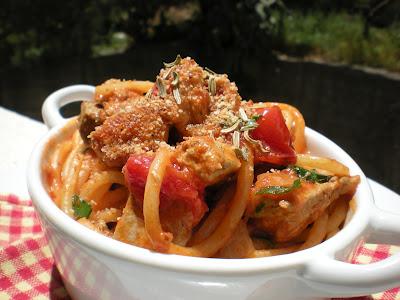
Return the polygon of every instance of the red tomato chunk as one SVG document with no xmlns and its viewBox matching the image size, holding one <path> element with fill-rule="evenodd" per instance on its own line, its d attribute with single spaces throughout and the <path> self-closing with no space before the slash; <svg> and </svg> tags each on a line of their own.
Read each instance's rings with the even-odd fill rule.
<svg viewBox="0 0 400 300">
<path fill-rule="evenodd" d="M 291 144 L 291 137 L 280 108 L 277 106 L 273 106 L 265 109 L 258 109 L 256 112 L 262 116 L 257 120 L 258 126 L 250 132 L 250 136 L 254 139 L 259 140 L 266 146 L 270 148 L 270 152 L 265 153 L 257 149 L 255 152 L 255 162 L 264 162 L 279 165 L 288 165 L 296 163 L 296 154 Z"/>
<path fill-rule="evenodd" d="M 167 168 L 162 184 L 160 194 L 160 212 L 168 210 L 172 206 L 176 204 L 184 204 L 192 214 L 194 223 L 197 224 L 208 209 L 204 199 L 204 193 L 205 185 L 190 171 L 186 168 L 182 168 L 176 164 L 171 163 Z M 151 156 L 145 155 L 132 155 L 128 160 L 123 170 L 128 187 L 136 203 L 142 207 L 145 187 L 149 169 L 154 157 Z"/>
</svg>

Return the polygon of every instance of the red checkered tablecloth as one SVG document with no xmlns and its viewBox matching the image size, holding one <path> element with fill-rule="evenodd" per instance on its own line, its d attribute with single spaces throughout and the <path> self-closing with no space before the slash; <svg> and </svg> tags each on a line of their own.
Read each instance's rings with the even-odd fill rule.
<svg viewBox="0 0 400 300">
<path fill-rule="evenodd" d="M 0 196 L 0 299 L 26 300 L 27 299 L 70 299 L 65 289 L 59 274 L 54 264 L 51 254 L 34 209 L 30 200 L 22 200 L 15 196 L 11 195 L 7 196 Z"/>
<path fill-rule="evenodd" d="M 22 200 L 17 197 L 12 195 L 0 196 L 0 299 L 11 299 L 15 300 L 26 299 L 70 299 L 65 289 L 60 276 L 52 258 L 50 251 L 37 218 L 35 211 L 30 200 Z M 361 264 L 374 262 L 384 258 L 396 252 L 400 252 L 400 247 L 381 245 L 374 245 L 366 244 L 355 252 L 352 262 Z M 352 299 L 380 299 L 385 300 L 400 299 L 400 287 L 389 291 L 370 296 L 355 298 Z"/>
</svg>

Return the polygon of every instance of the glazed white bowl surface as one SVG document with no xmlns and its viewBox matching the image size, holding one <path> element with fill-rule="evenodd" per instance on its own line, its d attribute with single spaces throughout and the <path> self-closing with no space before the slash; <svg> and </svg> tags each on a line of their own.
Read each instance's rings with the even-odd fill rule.
<svg viewBox="0 0 400 300">
<path fill-rule="evenodd" d="M 363 172 L 350 156 L 333 142 L 311 129 L 305 129 L 309 149 L 313 154 L 334 158 L 348 166 L 352 175 L 361 175 L 361 181 L 355 196 L 357 209 L 348 219 L 346 226 L 335 236 L 319 245 L 307 250 L 280 256 L 251 259 L 221 259 L 199 258 L 160 254 L 108 238 L 86 228 L 64 214 L 53 202 L 46 191 L 41 173 L 44 149 L 51 139 L 61 139 L 68 134 L 68 130 L 63 129 L 67 120 L 62 117 L 59 110 L 65 104 L 81 100 L 92 100 L 95 87 L 82 85 L 76 85 L 56 91 L 47 98 L 43 106 L 43 118 L 51 130 L 35 147 L 30 160 L 28 172 L 28 188 L 42 224 L 58 269 L 71 296 L 75 299 L 264 299 L 311 299 L 325 297 L 359 296 L 385 290 L 400 284 L 400 254 L 376 263 L 365 265 L 353 265 L 346 262 L 357 245 L 364 240 L 383 243 L 400 243 L 400 216 L 382 211 L 375 206 L 370 188 Z"/>
</svg>

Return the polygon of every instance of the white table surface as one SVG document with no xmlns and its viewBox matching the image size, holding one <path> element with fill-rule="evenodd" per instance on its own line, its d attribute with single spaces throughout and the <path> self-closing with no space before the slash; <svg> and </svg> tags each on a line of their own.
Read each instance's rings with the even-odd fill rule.
<svg viewBox="0 0 400 300">
<path fill-rule="evenodd" d="M 35 143 L 48 131 L 44 124 L 6 109 L 0 107 L 0 181 L 0 194 L 14 194 L 24 199 L 28 199 L 29 196 L 26 185 L 26 168 L 29 157 Z"/>
</svg>

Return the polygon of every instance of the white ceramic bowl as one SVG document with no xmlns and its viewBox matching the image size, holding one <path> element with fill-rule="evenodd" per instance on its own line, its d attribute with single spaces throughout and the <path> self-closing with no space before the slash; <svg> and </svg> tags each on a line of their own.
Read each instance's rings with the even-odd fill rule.
<svg viewBox="0 0 400 300">
<path fill-rule="evenodd" d="M 51 130 L 36 146 L 30 160 L 28 174 L 28 188 L 46 234 L 54 258 L 68 291 L 74 299 L 268 299 L 312 299 L 326 297 L 357 296 L 385 290 L 400 284 L 400 253 L 380 262 L 364 265 L 354 265 L 346 262 L 354 249 L 362 241 L 389 243 L 400 242 L 400 216 L 381 211 L 374 204 L 373 196 L 365 176 L 353 159 L 334 143 L 320 134 L 308 128 L 306 134 L 309 149 L 315 154 L 334 158 L 348 166 L 353 174 L 361 175 L 361 182 L 355 195 L 357 206 L 355 213 L 340 232 L 332 238 L 310 249 L 281 256 L 251 259 L 217 259 L 188 257 L 156 253 L 108 238 L 86 228 L 64 214 L 53 202 L 45 190 L 41 170 L 45 145 L 53 138 L 62 139 L 66 132 L 61 130 L 67 121 L 59 113 L 60 107 L 70 102 L 93 99 L 94 90 L 92 86 L 77 85 L 58 90 L 47 98 L 43 106 L 43 118 Z"/>
</svg>

